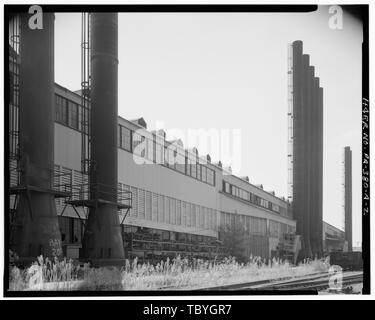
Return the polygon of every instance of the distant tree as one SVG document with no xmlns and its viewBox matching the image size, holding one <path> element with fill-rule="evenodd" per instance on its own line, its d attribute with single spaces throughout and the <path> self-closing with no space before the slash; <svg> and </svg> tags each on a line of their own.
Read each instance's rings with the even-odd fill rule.
<svg viewBox="0 0 375 320">
<path fill-rule="evenodd" d="M 238 262 L 244 262 L 248 261 L 249 257 L 248 258 L 247 253 L 248 233 L 243 225 L 237 224 L 231 227 L 227 226 L 223 226 L 219 227 L 219 238 L 222 242 L 228 256 L 229 255 L 235 257 Z"/>
</svg>

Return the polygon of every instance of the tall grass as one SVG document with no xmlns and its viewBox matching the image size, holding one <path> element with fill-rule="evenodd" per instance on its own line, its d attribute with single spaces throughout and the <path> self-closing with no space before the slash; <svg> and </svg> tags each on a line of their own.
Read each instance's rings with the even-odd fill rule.
<svg viewBox="0 0 375 320">
<path fill-rule="evenodd" d="M 243 282 L 299 276 L 319 272 L 328 271 L 329 265 L 328 260 L 308 260 L 295 267 L 286 262 L 275 259 L 266 261 L 258 257 L 251 257 L 247 263 L 238 263 L 232 256 L 219 262 L 215 261 L 206 261 L 199 259 L 189 259 L 178 256 L 171 260 L 161 261 L 155 265 L 148 263 L 139 264 L 136 258 L 132 261 L 126 260 L 125 265 L 121 268 L 110 267 L 92 268 L 86 263 L 83 267 L 74 264 L 72 260 L 58 260 L 56 257 L 53 261 L 41 256 L 29 268 L 22 270 L 14 266 L 10 272 L 10 290 L 16 291 L 23 290 L 162 290 L 185 290 Z"/>
</svg>

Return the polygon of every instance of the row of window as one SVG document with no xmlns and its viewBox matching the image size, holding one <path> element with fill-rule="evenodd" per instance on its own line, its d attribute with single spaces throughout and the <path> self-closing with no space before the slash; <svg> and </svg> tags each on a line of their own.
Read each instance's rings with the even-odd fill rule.
<svg viewBox="0 0 375 320">
<path fill-rule="evenodd" d="M 279 222 L 273 220 L 269 220 L 269 235 L 272 237 L 276 237 L 280 239 L 282 239 L 284 235 L 284 234 L 288 234 L 295 233 L 295 227 Z"/>
<path fill-rule="evenodd" d="M 217 231 L 218 227 L 216 210 L 162 195 L 120 183 L 118 185 L 119 192 L 126 190 L 132 192 L 132 207 L 129 214 L 133 217 L 158 222 L 195 228 L 201 230 L 212 230 Z M 235 226 L 244 226 L 250 233 L 259 234 L 267 234 L 267 223 L 265 218 L 261 218 L 238 214 L 221 212 L 220 219 L 220 226 L 227 226 L 231 228 Z M 78 171 L 55 165 L 55 173 L 59 173 L 54 180 L 54 186 L 60 185 L 61 192 L 66 185 L 75 184 L 81 184 L 87 182 L 87 176 Z M 289 233 L 294 232 L 294 227 L 271 220 L 270 219 L 268 232 L 270 236 L 277 237 L 281 237 L 285 233 Z M 57 197 L 56 204 L 64 205 L 63 199 Z M 122 210 L 123 215 L 126 210 Z"/>
<path fill-rule="evenodd" d="M 266 235 L 267 233 L 267 219 L 244 215 L 224 212 L 221 212 L 220 217 L 220 226 L 225 229 L 234 230 L 238 230 L 243 228 L 244 230 L 251 234 L 255 234 Z"/>
<path fill-rule="evenodd" d="M 81 130 L 81 123 L 79 114 L 81 109 L 78 104 L 59 95 L 55 95 L 55 121 L 59 123 L 70 127 L 77 130 Z"/>
<path fill-rule="evenodd" d="M 193 159 L 180 151 L 177 147 L 172 145 L 168 146 L 164 146 L 151 139 L 145 137 L 119 124 L 118 129 L 118 146 L 123 149 L 155 163 L 161 164 L 211 185 L 215 185 L 215 171 L 202 164 L 199 164 L 197 157 Z M 77 130 L 82 130 L 83 109 L 77 104 L 59 95 L 55 95 L 55 121 L 61 124 Z"/>
<path fill-rule="evenodd" d="M 175 232 L 166 230 L 155 229 L 151 228 L 126 225 L 124 225 L 123 230 L 128 239 L 140 240 L 147 239 L 157 241 L 174 241 L 184 243 L 190 243 L 207 244 L 212 243 L 217 239 L 214 237 L 200 235 L 196 235 L 188 233 Z"/>
<path fill-rule="evenodd" d="M 220 226 L 230 230 L 244 230 L 251 234 L 256 234 L 265 235 L 267 234 L 272 237 L 277 237 L 281 239 L 283 238 L 284 234 L 288 234 L 295 233 L 295 227 L 287 224 L 272 220 L 269 220 L 269 225 L 267 231 L 267 221 L 265 218 L 261 218 L 238 214 L 229 213 L 225 212 L 221 212 L 220 217 Z"/>
<path fill-rule="evenodd" d="M 118 128 L 118 146 L 125 150 L 133 153 L 148 161 L 155 163 L 160 164 L 204 182 L 215 186 L 215 171 L 202 164 L 198 163 L 198 157 L 193 157 L 187 153 L 183 152 L 173 145 L 164 145 L 160 144 L 154 139 L 147 138 L 123 126 L 119 125 Z"/>
<path fill-rule="evenodd" d="M 281 214 L 284 215 L 286 214 L 286 209 L 275 204 L 270 201 L 264 199 L 248 191 L 242 189 L 227 182 L 223 180 L 223 192 L 230 194 L 236 197 L 249 202 L 258 206 L 260 206 L 270 210 Z"/>
<path fill-rule="evenodd" d="M 137 218 L 163 223 L 194 228 L 201 230 L 217 230 L 217 219 L 216 210 L 166 196 L 123 184 L 120 184 L 122 190 L 130 190 L 132 193 L 132 207 L 130 210 L 130 216 Z M 121 213 L 125 213 L 124 209 Z"/>
</svg>

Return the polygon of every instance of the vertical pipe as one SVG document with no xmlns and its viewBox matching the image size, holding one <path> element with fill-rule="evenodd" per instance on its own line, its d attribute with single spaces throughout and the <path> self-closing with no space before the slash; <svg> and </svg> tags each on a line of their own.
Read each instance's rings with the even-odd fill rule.
<svg viewBox="0 0 375 320">
<path fill-rule="evenodd" d="M 303 147 L 302 134 L 303 130 L 302 97 L 302 81 L 303 77 L 302 66 L 302 56 L 303 48 L 302 41 L 295 41 L 293 44 L 293 201 L 292 205 L 293 209 L 293 215 L 296 220 L 296 233 L 302 236 L 300 256 L 305 257 L 304 225 L 305 218 L 302 206 L 303 204 L 302 198 L 303 196 L 303 177 L 301 173 L 301 169 L 303 165 Z"/>
<path fill-rule="evenodd" d="M 101 200 L 115 202 L 117 195 L 117 168 L 118 164 L 117 151 L 118 96 L 118 13 L 91 13 L 91 41 L 92 46 L 91 55 L 92 79 L 91 102 L 91 159 L 94 165 L 94 169 L 91 173 L 91 183 L 104 191 L 97 193 L 92 192 L 91 196 L 94 201 Z M 119 260 L 124 259 L 124 251 L 117 206 L 112 204 L 100 204 L 95 208 L 90 208 L 88 222 L 83 243 L 84 258 Z"/>
<path fill-rule="evenodd" d="M 314 257 L 320 257 L 321 255 L 320 245 L 319 222 L 319 206 L 318 202 L 319 196 L 319 186 L 318 182 L 319 176 L 319 137 L 318 139 L 319 131 L 319 112 L 318 107 L 319 99 L 318 95 L 319 83 L 319 78 L 313 77 L 312 96 L 311 130 L 311 154 L 312 158 L 311 173 L 311 182 L 312 186 L 311 199 L 311 225 L 310 229 L 311 237 L 312 249 Z"/>
<path fill-rule="evenodd" d="M 323 120 L 324 120 L 323 115 L 323 88 L 318 87 L 318 126 L 317 131 L 318 145 L 317 143 L 318 165 L 317 184 L 318 184 L 317 188 L 318 196 L 317 202 L 318 214 L 318 223 L 319 245 L 319 249 L 322 256 L 323 252 L 323 135 L 324 131 Z"/>
<path fill-rule="evenodd" d="M 33 258 L 40 254 L 47 256 L 57 256 L 61 254 L 61 238 L 59 229 L 54 196 L 51 192 L 53 178 L 54 156 L 54 18 L 54 14 L 44 12 L 43 17 L 43 29 L 30 29 L 28 25 L 29 14 L 21 14 L 20 49 L 20 106 L 19 121 L 20 127 L 21 185 L 30 191 L 21 191 L 16 218 L 15 243 L 15 250 L 20 257 Z"/>
<path fill-rule="evenodd" d="M 303 121 L 302 136 L 303 163 L 300 170 L 303 172 L 303 201 L 302 210 L 304 217 L 304 226 L 303 228 L 304 232 L 303 236 L 305 243 L 305 254 L 308 258 L 312 257 L 310 228 L 311 220 L 311 209 L 310 205 L 311 187 L 311 176 L 310 172 L 311 160 L 311 99 L 312 71 L 310 68 L 310 56 L 303 53 L 302 58 L 303 79 L 302 80 L 302 117 Z"/>
</svg>

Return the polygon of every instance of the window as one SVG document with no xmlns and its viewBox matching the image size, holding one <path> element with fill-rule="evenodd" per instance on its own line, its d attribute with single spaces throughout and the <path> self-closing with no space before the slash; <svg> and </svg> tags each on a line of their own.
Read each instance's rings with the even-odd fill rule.
<svg viewBox="0 0 375 320">
<path fill-rule="evenodd" d="M 165 197 L 164 215 L 164 219 L 165 223 L 170 223 L 170 200 L 172 200 L 168 197 Z"/>
<path fill-rule="evenodd" d="M 151 139 L 147 138 L 146 141 L 147 139 L 147 159 L 151 161 L 152 162 L 154 162 L 154 141 Z"/>
<path fill-rule="evenodd" d="M 192 227 L 196 227 L 196 205 L 192 204 L 191 213 L 191 225 Z"/>
<path fill-rule="evenodd" d="M 214 176 L 215 178 L 215 174 L 214 170 L 207 168 L 207 183 L 212 184 L 210 185 L 215 185 L 215 181 Z"/>
<path fill-rule="evenodd" d="M 73 128 L 76 129 L 78 129 L 78 120 L 79 122 L 78 115 L 78 104 L 68 100 L 68 125 Z"/>
<path fill-rule="evenodd" d="M 186 203 L 186 225 L 187 227 L 191 227 L 191 205 L 190 203 Z"/>
<path fill-rule="evenodd" d="M 202 230 L 204 227 L 205 216 L 207 213 L 207 208 L 203 207 L 201 207 L 199 221 L 199 226 Z"/>
<path fill-rule="evenodd" d="M 186 226 L 186 203 L 182 201 L 181 202 L 181 224 L 182 226 Z"/>
<path fill-rule="evenodd" d="M 272 206 L 273 204 L 272 203 L 268 201 L 268 209 L 272 210 Z"/>
<path fill-rule="evenodd" d="M 164 196 L 160 195 L 158 195 L 158 222 L 164 222 Z"/>
<path fill-rule="evenodd" d="M 169 158 L 170 160 L 169 153 L 170 153 L 168 148 L 166 145 L 164 148 L 164 163 L 168 168 L 169 166 Z"/>
<path fill-rule="evenodd" d="M 243 193 L 243 199 L 247 201 L 250 201 L 250 193 L 244 190 Z"/>
<path fill-rule="evenodd" d="M 195 164 L 195 160 L 194 163 L 193 161 L 191 165 L 190 163 L 191 172 L 191 176 L 195 178 L 197 178 L 197 166 Z"/>
<path fill-rule="evenodd" d="M 175 170 L 176 170 L 182 173 L 185 173 L 185 157 L 179 150 L 175 150 L 174 153 L 174 159 L 175 163 L 174 166 Z"/>
<path fill-rule="evenodd" d="M 143 136 L 142 136 L 136 132 L 133 132 L 133 150 L 134 154 L 135 154 L 142 157 L 143 158 L 145 157 L 147 149 L 147 145 L 145 141 L 145 137 Z"/>
<path fill-rule="evenodd" d="M 131 152 L 131 130 L 122 126 L 121 127 L 121 148 L 125 149 L 126 150 Z"/>
<path fill-rule="evenodd" d="M 152 193 L 152 219 L 153 221 L 157 221 L 158 219 L 158 195 L 154 193 Z"/>
<path fill-rule="evenodd" d="M 155 155 L 156 157 L 155 159 L 156 163 L 161 164 L 163 164 L 163 151 L 162 153 L 163 148 L 161 144 L 156 143 Z"/>
<path fill-rule="evenodd" d="M 201 165 L 199 164 L 196 165 L 197 169 L 197 179 L 201 180 Z"/>
<path fill-rule="evenodd" d="M 190 166 L 188 157 L 185 157 L 186 170 L 186 174 L 190 176 L 191 176 L 191 166 Z"/>
<path fill-rule="evenodd" d="M 152 220 L 152 198 L 151 193 L 150 191 L 146 191 L 146 195 L 145 212 L 145 218 L 148 220 Z"/>
<path fill-rule="evenodd" d="M 139 218 L 144 219 L 145 219 L 145 191 L 141 189 L 138 189 L 138 208 Z"/>
<path fill-rule="evenodd" d="M 56 101 L 55 108 L 55 121 L 56 121 L 62 124 L 67 125 L 68 120 L 67 119 L 67 100 L 64 98 L 58 95 L 55 95 L 55 103 Z"/>
<path fill-rule="evenodd" d="M 176 223 L 177 225 L 181 225 L 181 202 L 182 201 L 178 200 L 176 202 Z"/>
<path fill-rule="evenodd" d="M 138 209 L 138 189 L 135 187 L 131 187 L 132 197 L 132 208 L 130 210 L 130 215 L 134 217 L 137 217 Z"/>
<path fill-rule="evenodd" d="M 223 186 L 224 192 L 229 193 L 231 193 L 230 187 L 231 185 L 227 182 L 224 181 L 224 188 Z"/>
<path fill-rule="evenodd" d="M 207 168 L 205 166 L 201 165 L 201 180 L 204 182 L 208 181 L 207 180 Z"/>
<path fill-rule="evenodd" d="M 121 147 L 121 127 L 122 126 L 118 125 L 117 136 L 117 146 L 120 147 Z"/>
<path fill-rule="evenodd" d="M 170 223 L 172 224 L 176 224 L 176 199 L 172 199 L 171 197 L 170 202 Z"/>
</svg>

